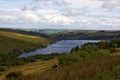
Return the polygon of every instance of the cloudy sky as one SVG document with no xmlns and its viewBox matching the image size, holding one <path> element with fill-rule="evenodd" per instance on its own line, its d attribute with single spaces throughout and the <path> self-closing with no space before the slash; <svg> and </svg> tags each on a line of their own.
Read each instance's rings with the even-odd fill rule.
<svg viewBox="0 0 120 80">
<path fill-rule="evenodd" d="M 17 28 L 32 28 L 53 29 L 90 29 L 109 30 L 120 30 L 120 0 L 0 0 L 0 27 Z"/>
</svg>

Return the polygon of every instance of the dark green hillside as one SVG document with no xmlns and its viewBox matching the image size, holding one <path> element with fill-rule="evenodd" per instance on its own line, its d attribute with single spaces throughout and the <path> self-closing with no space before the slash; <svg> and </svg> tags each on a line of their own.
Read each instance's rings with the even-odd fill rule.
<svg viewBox="0 0 120 80">
<path fill-rule="evenodd" d="M 46 46 L 52 42 L 52 41 L 49 40 L 41 37 L 35 36 L 33 36 L 22 34 L 17 33 L 13 32 L 0 31 L 0 54 L 6 54 L 13 53 L 15 51 L 21 52 L 30 51 L 41 47 L 41 48 Z"/>
<path fill-rule="evenodd" d="M 50 39 L 37 36 L 28 35 L 24 34 L 16 33 L 17 32 L 4 31 L 0 31 L 0 74 L 4 72 L 5 71 L 7 71 L 5 70 L 14 66 L 17 66 L 32 62 L 34 62 L 38 59 L 35 59 L 35 57 L 31 57 L 23 59 L 22 58 L 18 58 L 19 55 L 25 52 L 27 52 L 35 50 L 39 48 L 43 48 L 50 44 L 54 42 L 54 41 Z M 39 59 L 43 60 L 41 59 L 45 60 L 43 59 L 48 60 L 53 58 L 53 57 L 48 55 L 46 58 L 43 55 L 42 58 Z"/>
</svg>

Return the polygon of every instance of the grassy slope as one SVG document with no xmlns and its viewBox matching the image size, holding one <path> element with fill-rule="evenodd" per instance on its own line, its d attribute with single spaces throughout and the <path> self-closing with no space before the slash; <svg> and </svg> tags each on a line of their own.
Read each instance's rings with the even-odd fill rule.
<svg viewBox="0 0 120 80">
<path fill-rule="evenodd" d="M 27 75 L 33 73 L 40 73 L 46 70 L 51 69 L 53 65 L 58 64 L 58 60 L 56 59 L 51 59 L 53 60 L 46 61 L 42 61 L 38 60 L 37 62 L 30 63 L 23 65 L 15 67 L 12 68 L 6 71 L 1 75 L 0 76 L 0 80 L 4 79 L 6 74 L 10 73 L 8 72 L 17 71 L 21 71 L 25 74 L 23 75 Z"/>
<path fill-rule="evenodd" d="M 76 64 L 69 65 L 69 67 L 67 66 L 63 68 L 59 68 L 55 70 L 51 70 L 40 75 L 41 74 L 33 75 L 31 76 L 31 80 L 33 79 L 36 80 L 120 80 L 120 78 L 118 76 L 120 75 L 119 71 L 115 71 L 118 73 L 116 74 L 115 75 L 114 69 L 120 70 L 120 65 L 119 60 L 120 62 L 120 56 L 114 56 L 114 57 L 103 59 L 95 59 L 88 61 L 80 62 L 74 63 Z M 24 80 L 28 80 L 30 79 L 26 77 L 25 79 L 21 79 Z M 109 74 L 113 74 L 114 75 L 109 75 Z M 109 72 L 104 72 L 107 71 Z M 28 76 L 30 76 L 29 74 Z M 107 78 L 106 76 L 107 74 Z M 117 79 L 116 77 L 117 75 Z"/>
<path fill-rule="evenodd" d="M 0 54 L 7 54 L 13 50 L 13 49 L 17 49 L 21 51 L 23 51 L 32 47 L 32 46 L 36 46 L 34 45 L 38 44 L 40 48 L 41 47 L 48 45 L 51 41 L 47 39 L 41 37 L 28 35 L 16 33 L 14 32 L 10 32 L 0 31 Z"/>
</svg>

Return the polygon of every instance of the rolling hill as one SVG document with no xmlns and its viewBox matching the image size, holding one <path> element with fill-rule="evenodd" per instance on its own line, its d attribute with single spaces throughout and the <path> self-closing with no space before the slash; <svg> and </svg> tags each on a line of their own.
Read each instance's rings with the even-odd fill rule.
<svg viewBox="0 0 120 80">
<path fill-rule="evenodd" d="M 51 43 L 52 41 L 46 38 L 41 37 L 37 36 L 30 35 L 17 33 L 16 32 L 0 31 L 0 54 L 7 54 L 11 53 L 15 51 L 22 52 L 30 51 L 35 49 L 44 47 Z"/>
</svg>

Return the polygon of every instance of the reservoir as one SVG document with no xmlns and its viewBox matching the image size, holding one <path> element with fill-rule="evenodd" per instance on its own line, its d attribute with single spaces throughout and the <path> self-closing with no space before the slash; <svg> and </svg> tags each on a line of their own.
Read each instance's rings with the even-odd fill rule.
<svg viewBox="0 0 120 80">
<path fill-rule="evenodd" d="M 24 57 L 26 57 L 38 54 L 45 54 L 58 53 L 69 53 L 73 47 L 79 46 L 80 47 L 85 44 L 88 43 L 96 43 L 100 41 L 101 40 L 62 40 L 60 41 L 59 41 L 53 44 L 47 46 L 47 47 L 40 49 L 38 49 L 32 52 L 24 53 L 19 56 L 19 58 Z"/>
</svg>

